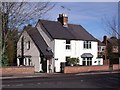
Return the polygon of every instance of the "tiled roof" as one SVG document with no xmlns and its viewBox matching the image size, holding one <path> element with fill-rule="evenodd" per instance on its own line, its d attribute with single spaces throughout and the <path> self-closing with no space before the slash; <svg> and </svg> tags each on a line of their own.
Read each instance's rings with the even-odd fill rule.
<svg viewBox="0 0 120 90">
<path fill-rule="evenodd" d="M 106 46 L 104 43 L 98 40 L 98 46 Z"/>
<path fill-rule="evenodd" d="M 49 58 L 53 56 L 53 55 L 52 51 L 49 51 L 47 50 L 48 46 L 42 37 L 39 32 L 35 27 L 33 28 L 34 27 L 30 27 L 25 29 L 35 44 L 40 52 L 42 52 L 44 56 Z"/>
<path fill-rule="evenodd" d="M 63 26 L 60 22 L 56 21 L 41 20 L 39 20 L 39 23 L 41 27 L 46 33 L 46 34 L 50 34 L 48 35 L 50 36 L 54 39 L 63 39 L 78 40 L 86 40 L 97 41 L 96 38 L 95 38 L 89 33 L 80 25 L 70 24 L 68 24 L 68 27 L 63 27 Z"/>
<path fill-rule="evenodd" d="M 112 37 L 108 39 L 108 42 L 112 44 L 113 45 L 118 46 L 118 39 L 116 37 Z"/>
</svg>

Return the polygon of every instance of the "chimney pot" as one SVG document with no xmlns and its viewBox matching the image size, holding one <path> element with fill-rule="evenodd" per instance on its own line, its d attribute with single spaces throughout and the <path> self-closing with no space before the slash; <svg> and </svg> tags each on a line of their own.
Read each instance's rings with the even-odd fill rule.
<svg viewBox="0 0 120 90">
<path fill-rule="evenodd" d="M 61 24 L 65 27 L 69 26 L 68 25 L 68 18 L 67 14 L 59 14 L 58 21 L 62 23 Z"/>
</svg>

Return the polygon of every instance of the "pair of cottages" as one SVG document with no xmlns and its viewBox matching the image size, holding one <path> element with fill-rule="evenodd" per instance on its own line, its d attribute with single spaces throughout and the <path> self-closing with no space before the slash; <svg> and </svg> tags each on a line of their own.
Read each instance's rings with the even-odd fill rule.
<svg viewBox="0 0 120 90">
<path fill-rule="evenodd" d="M 80 25 L 72 24 L 68 24 L 68 16 L 65 14 L 59 14 L 58 21 L 39 20 L 35 27 L 30 26 L 30 25 L 25 27 L 21 35 L 17 44 L 17 64 L 18 66 L 22 65 L 27 66 L 34 66 L 35 68 L 35 72 L 41 72 L 41 71 L 49 73 L 50 72 L 59 72 L 61 71 L 62 63 L 65 63 L 69 57 L 72 58 L 77 58 L 79 59 L 79 63 L 78 64 L 82 66 L 99 65 L 103 65 L 103 61 L 102 57 L 98 57 L 98 40 L 95 38 L 89 33 Z"/>
</svg>

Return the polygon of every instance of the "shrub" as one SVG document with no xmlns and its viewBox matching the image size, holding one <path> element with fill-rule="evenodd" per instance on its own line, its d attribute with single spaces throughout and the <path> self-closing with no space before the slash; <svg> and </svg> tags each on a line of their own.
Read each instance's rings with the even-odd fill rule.
<svg viewBox="0 0 120 90">
<path fill-rule="evenodd" d="M 67 60 L 67 64 L 70 65 L 74 65 L 74 66 L 78 64 L 79 62 L 79 58 L 68 58 Z"/>
</svg>

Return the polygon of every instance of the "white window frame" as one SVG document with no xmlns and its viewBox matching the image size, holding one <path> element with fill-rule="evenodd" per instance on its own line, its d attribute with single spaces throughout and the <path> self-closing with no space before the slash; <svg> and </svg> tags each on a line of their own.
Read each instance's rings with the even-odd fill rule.
<svg viewBox="0 0 120 90">
<path fill-rule="evenodd" d="M 92 47 L 91 41 L 84 41 L 83 44 L 83 48 L 86 49 L 91 49 Z"/>
<path fill-rule="evenodd" d="M 27 41 L 26 44 L 27 51 L 28 50 L 30 49 L 30 41 Z"/>
<path fill-rule="evenodd" d="M 66 40 L 65 50 L 66 49 L 67 50 L 71 50 L 71 40 Z M 69 43 L 66 42 L 69 41 Z"/>
<path fill-rule="evenodd" d="M 83 63 L 85 60 L 85 65 L 84 66 L 93 66 L 92 65 L 92 58 L 88 57 L 87 58 L 83 58 L 83 62 L 82 60 Z M 89 62 L 89 65 L 88 64 L 87 62 L 89 61 L 90 63 L 91 60 L 91 65 L 90 64 Z"/>
</svg>

